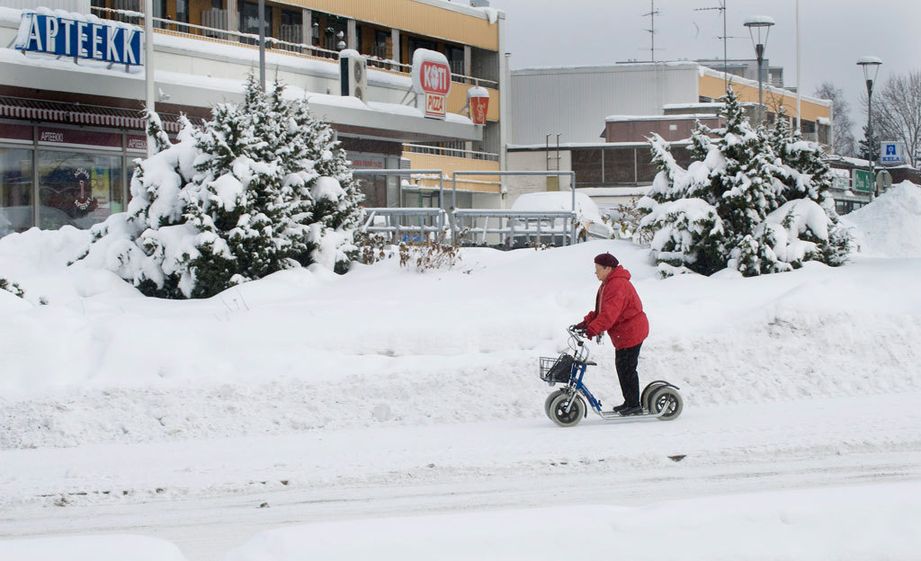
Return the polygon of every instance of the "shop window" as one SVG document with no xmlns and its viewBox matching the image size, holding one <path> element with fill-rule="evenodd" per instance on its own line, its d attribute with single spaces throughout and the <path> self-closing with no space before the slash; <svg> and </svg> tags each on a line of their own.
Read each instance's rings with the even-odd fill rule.
<svg viewBox="0 0 921 561">
<path fill-rule="evenodd" d="M 28 149 L 0 147 L 0 237 L 13 233 L 25 231 L 34 225 L 33 215 L 34 211 L 32 196 L 32 157 L 33 151 Z"/>
<path fill-rule="evenodd" d="M 68 225 L 84 229 L 104 220 L 111 214 L 124 211 L 123 187 L 123 160 L 122 156 L 64 151 L 40 150 L 37 160 L 39 183 L 39 226 L 44 229 L 55 229 Z"/>
</svg>

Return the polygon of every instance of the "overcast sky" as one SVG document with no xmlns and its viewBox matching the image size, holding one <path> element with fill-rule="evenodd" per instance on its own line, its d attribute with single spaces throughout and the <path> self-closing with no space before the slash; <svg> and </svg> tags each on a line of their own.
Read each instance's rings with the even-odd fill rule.
<svg viewBox="0 0 921 561">
<path fill-rule="evenodd" d="M 861 56 L 872 55 L 884 59 L 878 78 L 882 82 L 887 75 L 921 69 L 921 0 L 800 0 L 801 48 L 803 94 L 813 94 L 819 84 L 827 80 L 844 90 L 851 107 L 851 119 L 861 126 L 866 116 L 858 106 L 860 92 L 865 90 L 862 74 L 855 61 Z M 650 11 L 650 0 L 492 0 L 491 6 L 506 11 L 508 18 L 508 45 L 513 69 L 540 66 L 560 66 L 604 64 L 631 59 L 649 60 L 649 18 L 641 15 Z M 722 58 L 722 20 L 718 11 L 694 12 L 695 8 L 718 6 L 720 0 L 656 0 L 656 47 L 658 60 Z M 795 86 L 795 0 L 727 0 L 727 35 L 740 37 L 728 41 L 728 58 L 754 58 L 754 50 L 743 20 L 752 15 L 770 15 L 776 22 L 769 37 L 765 55 L 772 65 L 783 65 L 785 84 Z"/>
</svg>

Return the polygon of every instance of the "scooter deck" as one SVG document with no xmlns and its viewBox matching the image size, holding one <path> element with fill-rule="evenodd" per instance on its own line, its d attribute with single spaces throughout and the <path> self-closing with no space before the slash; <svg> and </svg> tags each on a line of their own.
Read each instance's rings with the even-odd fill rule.
<svg viewBox="0 0 921 561">
<path fill-rule="evenodd" d="M 616 412 L 610 411 L 602 411 L 597 413 L 605 422 L 622 422 L 646 420 L 656 420 L 667 414 L 667 410 L 656 413 L 647 412 L 642 414 L 623 416 Z"/>
</svg>

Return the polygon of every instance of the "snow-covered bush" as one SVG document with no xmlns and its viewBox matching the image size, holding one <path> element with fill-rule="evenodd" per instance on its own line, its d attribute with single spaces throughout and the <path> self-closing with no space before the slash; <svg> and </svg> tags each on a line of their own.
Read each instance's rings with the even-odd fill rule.
<svg viewBox="0 0 921 561">
<path fill-rule="evenodd" d="M 827 193 L 833 179 L 817 144 L 805 142 L 790 132 L 787 118 L 781 112 L 774 129 L 753 128 L 744 115 L 731 88 L 727 93 L 721 115 L 725 123 L 722 129 L 710 129 L 698 123 L 693 132 L 689 149 L 694 160 L 686 170 L 677 164 L 666 142 L 656 134 L 650 140 L 652 161 L 659 169 L 649 193 L 637 205 L 646 213 L 633 240 L 649 244 L 654 257 L 666 272 L 682 267 L 707 275 L 727 267 L 735 268 L 747 276 L 786 271 L 801 266 L 804 261 L 815 260 L 837 266 L 846 260 L 849 249 L 849 237 L 838 225 L 833 203 Z"/>
<path fill-rule="evenodd" d="M 94 240 L 85 259 L 93 265 L 112 270 L 148 295 L 172 298 L 210 297 L 233 285 L 263 277 L 276 271 L 317 263 L 343 273 L 353 251 L 352 234 L 360 219 L 360 196 L 343 151 L 337 147 L 331 127 L 312 118 L 304 101 L 284 99 L 284 87 L 278 83 L 266 94 L 250 76 L 242 105 L 227 103 L 214 106 L 211 119 L 198 129 L 183 119 L 183 128 L 174 145 L 163 131 L 157 115 L 149 115 L 148 140 L 159 150 L 153 157 L 136 161 L 127 212 L 114 215 L 92 230 Z"/>
<path fill-rule="evenodd" d="M 0 290 L 5 290 L 20 298 L 25 298 L 25 292 L 17 283 L 8 281 L 7 279 L 0 277 Z"/>
</svg>

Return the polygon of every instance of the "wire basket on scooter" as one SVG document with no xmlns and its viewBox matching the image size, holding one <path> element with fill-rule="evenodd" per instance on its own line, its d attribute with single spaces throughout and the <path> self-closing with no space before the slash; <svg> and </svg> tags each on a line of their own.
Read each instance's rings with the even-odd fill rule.
<svg viewBox="0 0 921 561">
<path fill-rule="evenodd" d="M 548 383 L 569 383 L 573 364 L 575 359 L 569 354 L 564 353 L 557 357 L 540 357 L 540 379 Z"/>
</svg>

